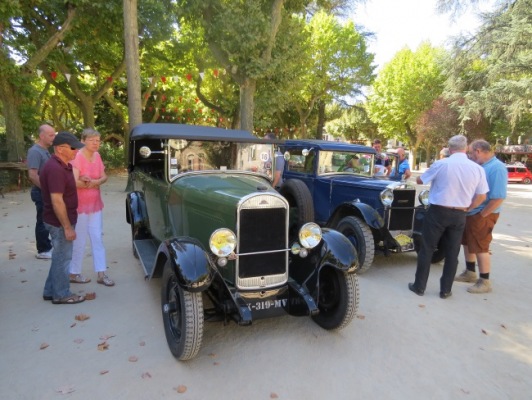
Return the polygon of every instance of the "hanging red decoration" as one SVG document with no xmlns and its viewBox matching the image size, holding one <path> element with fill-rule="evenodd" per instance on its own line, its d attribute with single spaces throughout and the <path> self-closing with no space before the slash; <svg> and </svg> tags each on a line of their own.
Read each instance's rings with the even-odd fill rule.
<svg viewBox="0 0 532 400">
<path fill-rule="evenodd" d="M 153 111 L 153 107 L 151 105 L 149 108 L 150 113 L 151 112 Z"/>
<path fill-rule="evenodd" d="M 52 78 L 53 79 L 55 80 L 56 79 L 58 74 L 57 73 L 56 71 L 52 71 L 50 74 Z"/>
<path fill-rule="evenodd" d="M 174 112 L 177 113 L 178 112 L 178 108 L 176 108 L 178 107 L 174 108 Z"/>
<path fill-rule="evenodd" d="M 186 75 L 187 80 L 189 80 L 189 82 L 192 78 L 192 76 L 190 73 Z"/>
<path fill-rule="evenodd" d="M 182 96 L 179 96 L 179 102 L 182 102 Z"/>
<path fill-rule="evenodd" d="M 168 116 L 167 114 L 166 119 L 169 120 L 170 118 L 169 114 Z"/>
<path fill-rule="evenodd" d="M 199 98 L 195 98 L 196 103 L 200 102 L 199 101 Z"/>
<path fill-rule="evenodd" d="M 166 95 L 163 94 L 161 98 L 162 101 L 166 101 L 167 98 Z"/>
<path fill-rule="evenodd" d="M 145 99 L 149 99 L 150 95 L 148 93 L 146 94 L 145 95 Z"/>
<path fill-rule="evenodd" d="M 200 114 L 202 113 L 202 109 L 201 108 L 198 110 Z"/>
<path fill-rule="evenodd" d="M 223 122 L 223 118 L 220 117 L 219 120 L 221 122 Z"/>
<path fill-rule="evenodd" d="M 163 108 L 161 108 L 161 112 L 164 113 L 166 112 L 166 110 L 163 106 Z"/>
<path fill-rule="evenodd" d="M 191 111 L 190 107 L 188 110 L 187 108 L 187 113 L 190 113 Z"/>
<path fill-rule="evenodd" d="M 114 81 L 113 80 L 113 79 L 110 75 L 108 78 L 107 76 L 107 81 L 110 82 Z"/>
<path fill-rule="evenodd" d="M 214 70 L 213 71 L 213 75 L 216 77 L 218 77 L 219 73 L 220 72 L 216 69 Z"/>
<path fill-rule="evenodd" d="M 164 83 L 166 83 L 166 77 L 165 76 L 161 76 L 161 81 Z"/>
</svg>

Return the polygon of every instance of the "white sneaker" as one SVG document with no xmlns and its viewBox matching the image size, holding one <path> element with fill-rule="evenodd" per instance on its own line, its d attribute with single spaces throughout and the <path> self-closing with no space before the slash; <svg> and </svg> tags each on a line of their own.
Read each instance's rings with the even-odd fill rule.
<svg viewBox="0 0 532 400">
<path fill-rule="evenodd" d="M 52 250 L 50 250 L 46 252 L 41 252 L 35 255 L 37 256 L 34 256 L 38 259 L 49 260 L 52 258 Z"/>
</svg>

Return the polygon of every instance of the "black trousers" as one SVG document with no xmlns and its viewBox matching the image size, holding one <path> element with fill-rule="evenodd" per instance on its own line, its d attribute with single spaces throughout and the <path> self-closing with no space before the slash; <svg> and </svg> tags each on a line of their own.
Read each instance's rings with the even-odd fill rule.
<svg viewBox="0 0 532 400">
<path fill-rule="evenodd" d="M 459 210 L 455 210 L 435 205 L 431 205 L 428 210 L 423 223 L 421 245 L 418 255 L 414 286 L 418 289 L 424 291 L 426 287 L 430 271 L 431 262 L 434 251 L 440 243 L 444 248 L 445 259 L 444 263 L 443 272 L 440 281 L 440 292 L 450 292 L 456 274 L 461 243 L 462 236 L 466 219 L 466 212 Z"/>
</svg>

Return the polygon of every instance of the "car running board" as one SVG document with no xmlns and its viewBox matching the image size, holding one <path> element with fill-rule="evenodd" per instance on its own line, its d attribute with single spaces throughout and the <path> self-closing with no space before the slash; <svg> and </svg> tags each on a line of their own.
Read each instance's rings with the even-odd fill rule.
<svg viewBox="0 0 532 400">
<path fill-rule="evenodd" d="M 135 248 L 144 271 L 145 275 L 145 280 L 150 278 L 155 264 L 155 260 L 157 253 L 158 247 L 155 242 L 151 239 L 143 239 L 141 240 L 134 240 L 133 245 Z"/>
</svg>

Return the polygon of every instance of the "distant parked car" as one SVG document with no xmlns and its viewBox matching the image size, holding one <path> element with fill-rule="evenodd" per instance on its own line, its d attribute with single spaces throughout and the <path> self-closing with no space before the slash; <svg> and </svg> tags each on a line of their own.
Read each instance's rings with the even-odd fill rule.
<svg viewBox="0 0 532 400">
<path fill-rule="evenodd" d="M 508 182 L 530 184 L 532 181 L 532 173 L 525 165 L 521 164 L 515 164 L 511 165 L 506 166 L 508 173 Z"/>
<path fill-rule="evenodd" d="M 234 321 L 240 325 L 249 325 L 256 319 L 285 315 L 308 316 L 326 330 L 340 329 L 348 325 L 354 317 L 358 304 L 357 256 L 355 248 L 344 235 L 334 230 L 320 227 L 313 222 L 313 209 L 311 203 L 300 209 L 290 209 L 288 201 L 272 187 L 272 173 L 275 169 L 274 142 L 257 139 L 247 132 L 209 127 L 168 124 L 142 124 L 135 127 L 130 134 L 128 192 L 125 203 L 126 219 L 130 225 L 134 255 L 140 259 L 146 279 L 162 278 L 161 307 L 166 339 L 173 355 L 180 360 L 192 359 L 198 352 L 202 343 L 204 321 Z"/>
</svg>

